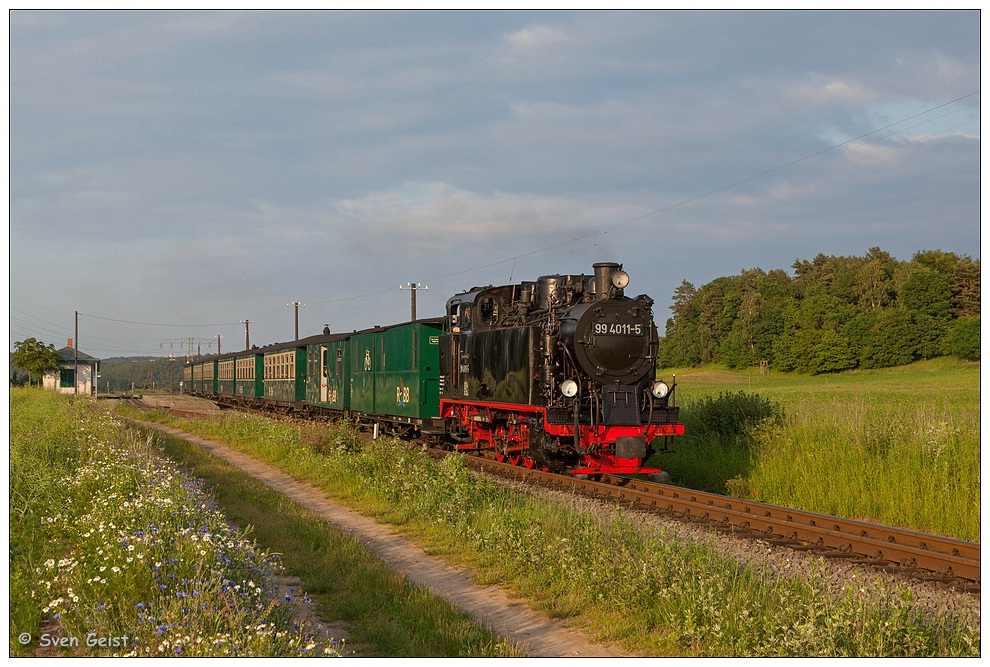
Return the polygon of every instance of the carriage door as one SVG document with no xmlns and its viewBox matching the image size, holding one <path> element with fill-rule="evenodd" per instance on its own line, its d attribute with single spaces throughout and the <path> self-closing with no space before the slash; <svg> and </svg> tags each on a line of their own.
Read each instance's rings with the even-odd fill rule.
<svg viewBox="0 0 990 667">
<path fill-rule="evenodd" d="M 328 400 L 328 384 L 329 380 L 328 375 L 328 349 L 326 345 L 320 345 L 320 372 L 319 376 L 320 380 L 320 388 L 319 401 L 325 404 Z"/>
</svg>

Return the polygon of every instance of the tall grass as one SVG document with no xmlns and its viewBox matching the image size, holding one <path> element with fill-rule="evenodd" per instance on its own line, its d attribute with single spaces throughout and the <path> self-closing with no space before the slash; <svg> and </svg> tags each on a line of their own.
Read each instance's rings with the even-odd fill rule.
<svg viewBox="0 0 990 667">
<path fill-rule="evenodd" d="M 275 558 L 255 548 L 245 535 L 232 529 L 201 486 L 161 457 L 153 441 L 139 438 L 89 399 L 75 399 L 30 389 L 11 389 L 11 654 L 29 654 L 38 649 L 61 648 L 74 655 L 286 656 L 336 653 L 331 646 L 319 645 L 310 634 L 296 626 L 291 610 L 294 591 L 280 590 L 276 577 L 282 571 Z"/>
<path fill-rule="evenodd" d="M 889 403 L 837 400 L 796 410 L 796 415 L 783 426 L 756 430 L 755 461 L 748 478 L 749 485 L 769 501 L 840 516 L 866 519 L 974 541 L 980 540 L 980 465 L 979 426 L 961 422 L 953 412 L 930 405 L 901 406 Z"/>
<path fill-rule="evenodd" d="M 480 581 L 495 582 L 513 588 L 550 616 L 574 618 L 598 638 L 618 641 L 645 655 L 755 656 L 850 655 L 979 655 L 979 633 L 952 611 L 931 611 L 914 604 L 906 590 L 863 590 L 852 587 L 836 595 L 822 580 L 783 580 L 713 552 L 710 548 L 666 535 L 639 532 L 618 508 L 611 517 L 592 517 L 566 503 L 533 498 L 467 472 L 461 459 L 452 456 L 438 463 L 400 443 L 386 440 L 363 444 L 345 429 L 314 436 L 310 426 L 278 425 L 253 416 L 235 415 L 217 419 L 193 421 L 160 418 L 249 452 L 416 536 L 433 550 L 475 567 Z"/>
<path fill-rule="evenodd" d="M 974 541 L 980 540 L 980 412 L 979 365 L 940 360 L 880 371 L 856 371 L 830 376 L 761 375 L 710 369 L 677 374 L 686 431 L 676 454 L 654 460 L 671 473 L 677 483 L 845 517 L 858 518 Z M 710 408 L 717 396 L 745 396 L 778 405 L 781 413 L 770 419 L 736 419 L 728 408 L 721 417 L 713 420 Z M 732 407 L 746 407 L 743 401 L 732 401 Z"/>
<path fill-rule="evenodd" d="M 79 435 L 74 426 L 83 414 L 78 403 L 58 397 L 55 393 L 12 388 L 10 396 L 9 485 L 10 577 L 10 632 L 12 653 L 18 648 L 15 638 L 22 632 L 36 630 L 41 624 L 41 606 L 30 600 L 36 584 L 35 571 L 53 554 L 60 554 L 65 548 L 63 536 L 41 529 L 45 518 L 58 511 L 62 504 L 62 480 L 71 475 L 80 455 Z"/>
</svg>

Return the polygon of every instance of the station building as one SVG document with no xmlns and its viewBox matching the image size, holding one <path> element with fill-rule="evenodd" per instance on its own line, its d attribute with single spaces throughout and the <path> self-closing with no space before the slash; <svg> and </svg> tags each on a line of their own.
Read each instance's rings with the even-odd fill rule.
<svg viewBox="0 0 990 667">
<path fill-rule="evenodd" d="M 100 360 L 75 349 L 72 345 L 73 341 L 69 338 L 68 345 L 57 351 L 60 358 L 60 370 L 56 373 L 46 373 L 43 379 L 43 387 L 63 394 L 96 395 L 96 382 Z"/>
</svg>

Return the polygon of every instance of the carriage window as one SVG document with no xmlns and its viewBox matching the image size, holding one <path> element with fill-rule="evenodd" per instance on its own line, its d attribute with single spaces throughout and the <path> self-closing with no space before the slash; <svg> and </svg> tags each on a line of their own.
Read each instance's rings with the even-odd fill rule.
<svg viewBox="0 0 990 667">
<path fill-rule="evenodd" d="M 460 326 L 462 330 L 470 330 L 471 326 L 471 311 L 470 304 L 465 304 L 460 305 Z"/>
<path fill-rule="evenodd" d="M 343 349 L 339 347 L 336 351 L 336 364 L 335 373 L 337 378 L 342 378 L 343 362 Z"/>
</svg>

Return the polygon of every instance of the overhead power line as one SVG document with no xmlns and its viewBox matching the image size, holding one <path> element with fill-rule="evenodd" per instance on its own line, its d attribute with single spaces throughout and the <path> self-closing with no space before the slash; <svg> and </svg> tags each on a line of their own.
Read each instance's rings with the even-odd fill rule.
<svg viewBox="0 0 990 667">
<path fill-rule="evenodd" d="M 201 327 L 235 326 L 242 322 L 201 324 L 180 324 L 158 323 L 133 321 L 97 316 L 80 312 L 79 314 L 83 316 L 106 321 L 137 325 L 163 327 L 181 327 L 186 328 Z"/>
</svg>

